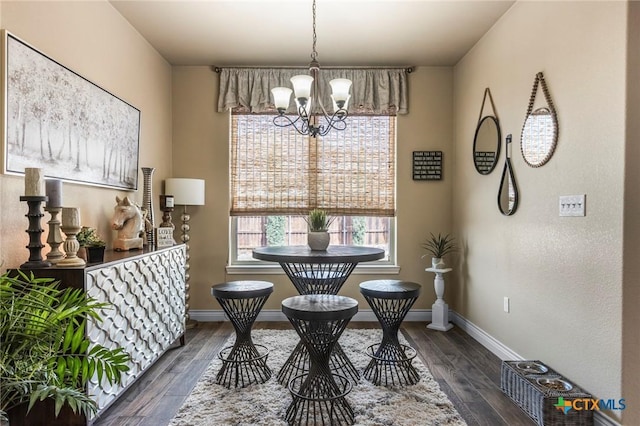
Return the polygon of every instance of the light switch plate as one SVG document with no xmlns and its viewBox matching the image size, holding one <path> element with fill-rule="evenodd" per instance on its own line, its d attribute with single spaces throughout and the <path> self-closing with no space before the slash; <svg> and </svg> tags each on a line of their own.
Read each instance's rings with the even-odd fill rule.
<svg viewBox="0 0 640 426">
<path fill-rule="evenodd" d="M 566 217 L 582 217 L 586 215 L 586 194 L 580 194 L 578 195 L 559 196 L 559 216 Z"/>
</svg>

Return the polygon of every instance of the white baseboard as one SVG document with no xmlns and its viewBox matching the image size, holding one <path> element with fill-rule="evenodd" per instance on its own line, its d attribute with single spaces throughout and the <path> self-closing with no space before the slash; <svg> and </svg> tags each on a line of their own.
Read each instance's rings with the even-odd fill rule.
<svg viewBox="0 0 640 426">
<path fill-rule="evenodd" d="M 222 310 L 190 310 L 189 313 L 191 319 L 201 322 L 215 322 L 228 320 Z M 405 318 L 405 321 L 414 322 L 431 322 L 431 310 L 421 309 L 416 309 L 410 311 Z M 263 309 L 257 317 L 257 321 L 289 321 L 281 310 L 267 310 Z M 369 309 L 360 310 L 351 321 L 374 322 L 378 320 L 372 310 Z"/>
<path fill-rule="evenodd" d="M 495 355 L 502 360 L 524 360 L 524 358 L 498 340 L 493 337 L 476 325 L 459 314 L 453 311 L 449 311 L 450 321 L 459 327 Z M 200 322 L 215 322 L 228 320 L 222 310 L 189 310 L 190 318 Z M 405 321 L 412 322 L 431 322 L 431 309 L 414 309 L 409 312 L 405 318 Z M 279 310 L 262 310 L 258 316 L 257 321 L 288 321 L 285 315 Z M 594 413 L 594 426 L 622 426 L 617 421 L 598 411 Z M 368 309 L 363 309 L 358 312 L 352 320 L 353 321 L 373 322 L 378 320 L 372 310 Z"/>
<path fill-rule="evenodd" d="M 498 340 L 493 337 L 473 323 L 457 313 L 450 311 L 451 321 L 459 327 L 495 355 L 502 360 L 524 360 L 524 358 Z M 594 426 L 621 426 L 620 423 L 599 411 L 594 411 Z"/>
<path fill-rule="evenodd" d="M 473 323 L 457 313 L 450 310 L 451 321 L 495 355 L 502 360 L 524 360 L 524 358 L 490 335 Z"/>
</svg>

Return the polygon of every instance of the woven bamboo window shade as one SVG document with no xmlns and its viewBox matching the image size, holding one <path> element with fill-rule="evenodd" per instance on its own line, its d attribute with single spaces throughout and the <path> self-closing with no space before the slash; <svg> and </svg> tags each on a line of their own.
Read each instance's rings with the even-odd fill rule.
<svg viewBox="0 0 640 426">
<path fill-rule="evenodd" d="M 280 128 L 273 125 L 271 115 L 250 114 L 234 112 L 232 116 L 231 177 L 231 215 L 256 215 L 305 214 L 312 208 L 322 208 L 335 215 L 376 216 L 395 216 L 395 133 L 396 117 L 392 115 L 349 115 L 347 130 L 330 132 L 325 137 L 311 138 L 302 136 L 288 128 Z"/>
</svg>

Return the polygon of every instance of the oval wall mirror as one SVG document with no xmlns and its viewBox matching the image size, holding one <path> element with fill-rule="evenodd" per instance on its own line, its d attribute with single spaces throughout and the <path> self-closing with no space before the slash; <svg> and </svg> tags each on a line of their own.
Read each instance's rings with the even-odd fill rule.
<svg viewBox="0 0 640 426">
<path fill-rule="evenodd" d="M 557 115 L 542 73 L 541 72 L 536 75 L 524 125 L 523 126 L 521 136 L 521 151 L 524 159 L 527 164 L 532 167 L 539 167 L 547 163 L 553 154 L 558 140 L 558 124 Z M 547 105 L 548 106 L 539 108 L 533 111 L 533 106 L 539 84 L 542 88 Z"/>
<path fill-rule="evenodd" d="M 484 116 L 481 120 L 476 129 L 473 148 L 474 158 L 474 164 L 477 171 L 481 174 L 485 175 L 491 173 L 495 167 L 497 163 L 500 151 L 501 140 L 501 136 L 499 124 L 497 118 L 493 116 Z"/>
<path fill-rule="evenodd" d="M 506 138 L 506 145 L 505 149 L 506 155 L 505 162 L 501 178 L 497 199 L 499 209 L 502 214 L 508 216 L 514 214 L 517 209 L 519 200 L 519 195 L 516 182 L 515 177 L 510 159 L 511 155 L 511 146 L 512 136 L 510 133 Z"/>
<path fill-rule="evenodd" d="M 479 118 L 474 137 L 473 148 L 473 154 L 474 166 L 479 173 L 485 175 L 491 173 L 496 166 L 500 154 L 501 138 L 501 132 L 490 89 L 486 88 L 484 94 Z M 493 114 L 483 116 L 484 105 L 487 98 L 489 98 Z"/>
</svg>

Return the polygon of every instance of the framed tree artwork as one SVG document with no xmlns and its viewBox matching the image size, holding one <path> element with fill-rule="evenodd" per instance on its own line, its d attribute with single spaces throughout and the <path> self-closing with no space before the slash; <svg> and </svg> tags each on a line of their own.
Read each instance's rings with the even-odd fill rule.
<svg viewBox="0 0 640 426">
<path fill-rule="evenodd" d="M 5 30 L 2 35 L 4 47 L 3 64 L 4 103 L 3 172 L 9 174 L 22 174 L 27 166 L 42 168 L 47 176 L 62 179 L 66 181 L 136 191 L 138 184 L 138 171 L 140 120 L 140 111 L 131 105 L 47 56 Z"/>
</svg>

